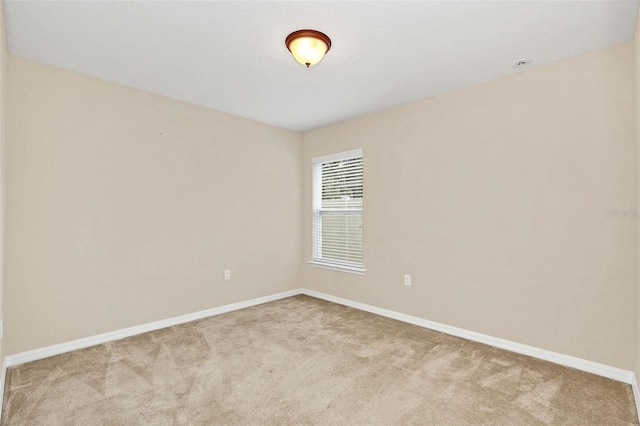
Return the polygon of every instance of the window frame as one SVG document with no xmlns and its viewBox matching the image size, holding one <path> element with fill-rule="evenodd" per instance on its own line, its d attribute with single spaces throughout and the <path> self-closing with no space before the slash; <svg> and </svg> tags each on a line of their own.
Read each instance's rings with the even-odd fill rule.
<svg viewBox="0 0 640 426">
<path fill-rule="evenodd" d="M 362 241 L 363 245 L 362 252 L 362 263 L 324 259 L 322 257 L 316 258 L 315 247 L 322 248 L 322 242 L 317 243 L 318 234 L 322 235 L 322 231 L 318 232 L 317 228 L 322 226 L 321 218 L 323 213 L 339 212 L 360 214 L 364 222 L 364 195 L 363 198 L 363 204 L 361 208 L 336 209 L 332 208 L 322 208 L 318 206 L 321 202 L 320 198 L 322 195 L 322 164 L 351 159 L 356 158 L 362 158 L 363 164 L 363 181 L 364 179 L 364 158 L 362 149 L 357 149 L 348 151 L 312 158 L 312 242 L 312 250 L 311 259 L 308 263 L 313 266 L 357 274 L 363 275 L 367 272 L 364 266 L 364 229 L 362 235 Z"/>
</svg>

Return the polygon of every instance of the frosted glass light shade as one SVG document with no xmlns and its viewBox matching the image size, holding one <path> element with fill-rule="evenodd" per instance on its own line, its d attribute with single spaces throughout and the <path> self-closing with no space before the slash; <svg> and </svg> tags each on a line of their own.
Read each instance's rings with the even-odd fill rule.
<svg viewBox="0 0 640 426">
<path fill-rule="evenodd" d="M 329 50 L 331 46 L 331 40 L 324 34 L 314 30 L 300 30 L 292 33 L 287 37 L 286 42 L 287 47 L 297 61 L 308 68 L 320 62 L 324 56 Z"/>
</svg>

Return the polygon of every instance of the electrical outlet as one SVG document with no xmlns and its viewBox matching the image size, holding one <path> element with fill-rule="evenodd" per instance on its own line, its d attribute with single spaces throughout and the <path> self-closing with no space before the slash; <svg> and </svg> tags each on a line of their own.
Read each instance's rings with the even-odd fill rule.
<svg viewBox="0 0 640 426">
<path fill-rule="evenodd" d="M 404 285 L 407 286 L 411 286 L 411 275 L 404 275 Z"/>
<path fill-rule="evenodd" d="M 226 280 L 230 280 L 231 278 L 231 271 L 229 270 L 225 270 L 224 273 L 224 279 Z"/>
</svg>

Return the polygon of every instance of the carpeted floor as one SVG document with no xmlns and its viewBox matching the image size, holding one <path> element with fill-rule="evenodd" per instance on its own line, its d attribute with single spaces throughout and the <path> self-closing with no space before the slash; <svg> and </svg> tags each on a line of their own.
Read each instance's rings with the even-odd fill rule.
<svg viewBox="0 0 640 426">
<path fill-rule="evenodd" d="M 298 296 L 18 366 L 8 369 L 2 425 L 189 425 L 318 424 L 361 425 L 422 424 L 431 425 L 535 425 L 539 424 L 614 425 L 638 424 L 631 387 L 615 381 L 308 297 Z"/>
</svg>

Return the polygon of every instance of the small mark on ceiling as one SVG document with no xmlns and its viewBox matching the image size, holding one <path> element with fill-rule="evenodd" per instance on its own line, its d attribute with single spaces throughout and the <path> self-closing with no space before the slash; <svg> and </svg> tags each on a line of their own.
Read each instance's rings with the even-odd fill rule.
<svg viewBox="0 0 640 426">
<path fill-rule="evenodd" d="M 532 59 L 520 59 L 513 64 L 513 68 L 516 70 L 520 70 L 526 68 L 532 63 Z"/>
</svg>

